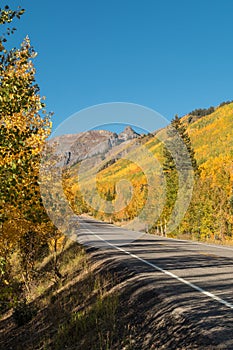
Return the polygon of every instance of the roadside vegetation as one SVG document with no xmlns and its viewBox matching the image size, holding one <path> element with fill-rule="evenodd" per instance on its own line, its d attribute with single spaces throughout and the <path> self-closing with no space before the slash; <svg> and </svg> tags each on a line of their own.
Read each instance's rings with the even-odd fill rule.
<svg viewBox="0 0 233 350">
<path fill-rule="evenodd" d="M 52 252 L 55 260 L 52 268 L 54 275 L 59 275 L 56 256 L 64 248 L 65 238 L 50 221 L 43 206 L 39 188 L 39 169 L 42 149 L 51 129 L 51 115 L 46 113 L 44 99 L 40 95 L 38 86 L 35 80 L 35 69 L 33 63 L 36 54 L 30 43 L 28 36 L 23 40 L 20 48 L 11 48 L 7 38 L 16 31 L 11 25 L 15 20 L 20 19 L 24 12 L 21 8 L 13 10 L 6 6 L 0 10 L 0 23 L 3 29 L 0 39 L 0 111 L 1 115 L 0 130 L 0 174 L 1 178 L 0 189 L 1 206 L 0 211 L 0 313 L 2 313 L 12 307 L 15 308 L 15 316 L 20 320 L 20 310 L 26 310 L 27 296 L 31 291 L 36 273 L 36 263 Z M 28 314 L 25 318 L 30 318 Z"/>
<path fill-rule="evenodd" d="M 59 255 L 59 270 L 61 275 L 59 279 L 52 273 L 53 255 L 51 254 L 44 258 L 42 262 L 37 262 L 35 269 L 36 274 L 30 287 L 30 291 L 26 292 L 27 300 L 19 299 L 14 308 L 2 313 L 0 323 L 0 349 L 42 349 L 50 349 L 54 350 L 73 349 L 87 350 L 91 349 L 104 350 L 126 346 L 125 349 L 130 349 L 128 340 L 129 329 L 119 317 L 119 307 L 118 290 L 113 288 L 118 282 L 117 278 L 112 274 L 102 270 L 103 265 L 89 261 L 84 250 L 76 241 L 68 240 L 64 249 Z M 15 260 L 15 269 L 21 269 Z M 30 335 L 27 334 L 30 329 Z"/>
</svg>

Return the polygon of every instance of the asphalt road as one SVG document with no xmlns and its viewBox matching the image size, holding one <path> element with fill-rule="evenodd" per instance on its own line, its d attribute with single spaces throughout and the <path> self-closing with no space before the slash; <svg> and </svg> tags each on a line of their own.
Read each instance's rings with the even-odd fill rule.
<svg viewBox="0 0 233 350">
<path fill-rule="evenodd" d="M 233 349 L 233 248 L 199 243 L 188 241 L 171 239 L 125 230 L 116 226 L 83 217 L 79 217 L 80 226 L 77 233 L 79 242 L 85 245 L 97 247 L 107 256 L 113 256 L 129 265 L 131 269 L 137 270 L 141 278 L 146 274 L 150 276 L 150 288 L 161 286 L 161 291 L 169 302 L 175 302 L 175 306 L 183 309 L 185 312 L 189 310 L 191 318 L 195 319 L 199 324 L 206 328 L 207 334 L 214 330 L 215 336 L 219 338 L 220 345 L 224 340 L 225 347 L 219 347 L 225 349 Z"/>
</svg>

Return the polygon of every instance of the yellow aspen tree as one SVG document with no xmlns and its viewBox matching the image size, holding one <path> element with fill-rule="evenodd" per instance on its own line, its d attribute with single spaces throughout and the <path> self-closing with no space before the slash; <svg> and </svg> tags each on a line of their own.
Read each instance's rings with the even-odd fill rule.
<svg viewBox="0 0 233 350">
<path fill-rule="evenodd" d="M 38 178 L 41 154 L 45 141 L 50 133 L 51 126 L 50 115 L 46 115 L 44 109 L 45 105 L 39 93 L 39 88 L 35 81 L 35 69 L 32 62 L 36 55 L 27 36 L 20 48 L 8 50 L 5 47 L 6 35 L 12 33 L 13 29 L 7 29 L 7 34 L 0 36 L 0 154 L 0 203 L 0 255 L 5 263 L 18 246 L 23 255 L 22 260 L 25 264 L 26 271 L 33 266 L 37 247 L 37 243 L 42 244 L 47 239 L 45 228 L 48 218 L 43 206 L 39 189 Z M 10 23 L 15 17 L 19 17 L 23 14 L 23 10 L 14 11 L 6 7 L 0 11 L 0 24 Z"/>
</svg>

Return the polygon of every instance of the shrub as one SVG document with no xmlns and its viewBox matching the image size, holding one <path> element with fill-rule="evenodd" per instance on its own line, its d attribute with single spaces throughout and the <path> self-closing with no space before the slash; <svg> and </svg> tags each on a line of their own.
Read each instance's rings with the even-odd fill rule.
<svg viewBox="0 0 233 350">
<path fill-rule="evenodd" d="M 33 306 L 29 304 L 28 305 L 25 299 L 16 304 L 13 311 L 13 316 L 14 320 L 17 325 L 17 326 L 21 326 L 27 323 L 36 315 L 37 311 L 37 309 Z"/>
</svg>

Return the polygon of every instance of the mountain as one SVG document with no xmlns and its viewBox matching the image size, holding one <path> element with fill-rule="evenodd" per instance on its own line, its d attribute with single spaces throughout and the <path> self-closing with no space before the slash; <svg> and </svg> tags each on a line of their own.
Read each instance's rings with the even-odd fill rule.
<svg viewBox="0 0 233 350">
<path fill-rule="evenodd" d="M 113 150 L 117 153 L 122 151 L 122 147 L 127 145 L 128 141 L 139 138 L 140 134 L 136 133 L 130 126 L 126 126 L 124 130 L 118 136 L 117 133 L 104 130 L 93 130 L 76 134 L 71 134 L 55 137 L 49 141 L 55 148 L 58 155 L 62 156 L 64 160 L 63 164 L 71 166 L 85 159 L 90 158 L 92 159 L 94 164 L 98 163 L 99 160 L 105 158 L 107 154 Z"/>
<path fill-rule="evenodd" d="M 126 141 L 131 139 L 138 138 L 140 135 L 133 130 L 132 127 L 128 126 L 126 127 L 125 127 L 124 131 L 119 134 L 118 136 L 119 140 Z"/>
</svg>

